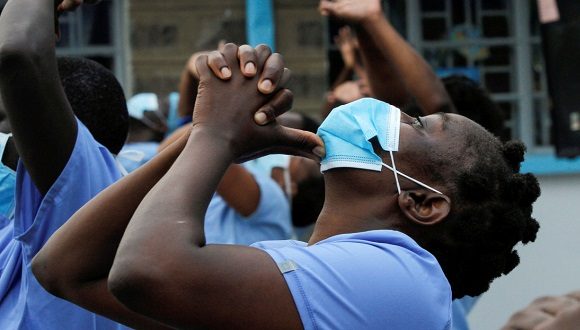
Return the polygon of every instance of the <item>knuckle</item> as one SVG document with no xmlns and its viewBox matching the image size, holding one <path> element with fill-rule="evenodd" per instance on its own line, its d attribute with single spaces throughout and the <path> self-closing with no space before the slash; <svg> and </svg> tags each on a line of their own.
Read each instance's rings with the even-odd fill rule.
<svg viewBox="0 0 580 330">
<path fill-rule="evenodd" d="M 224 49 L 228 49 L 237 48 L 237 45 L 233 43 L 229 42 L 224 45 Z"/>
<path fill-rule="evenodd" d="M 212 61 L 222 60 L 222 55 L 219 51 L 215 50 L 216 51 L 212 51 L 208 54 L 208 58 Z"/>
<path fill-rule="evenodd" d="M 252 47 L 246 44 L 239 46 L 238 51 L 242 54 L 252 54 L 254 50 Z"/>
<path fill-rule="evenodd" d="M 238 46 L 236 44 L 232 43 L 226 43 L 223 48 L 221 53 L 226 54 L 233 55 L 237 54 L 238 50 Z"/>
<path fill-rule="evenodd" d="M 557 298 L 553 296 L 542 296 L 537 298 L 531 303 L 534 305 L 543 304 L 552 302 Z"/>
<path fill-rule="evenodd" d="M 280 66 L 284 67 L 284 61 L 282 55 L 281 55 L 278 53 L 274 53 L 270 55 L 268 59 L 268 65 L 273 66 L 279 67 Z"/>
<path fill-rule="evenodd" d="M 271 52 L 271 50 L 269 46 L 265 44 L 260 44 L 256 46 L 256 50 L 258 51 L 267 52 Z"/>
<path fill-rule="evenodd" d="M 283 102 L 289 106 L 290 106 L 293 100 L 294 95 L 292 91 L 288 89 L 285 89 L 281 91 L 281 96 L 280 96 Z"/>
<path fill-rule="evenodd" d="M 266 116 L 268 123 L 276 118 L 276 110 L 274 105 L 270 104 L 268 104 L 263 108 L 263 112 Z"/>
<path fill-rule="evenodd" d="M 208 63 L 209 59 L 209 55 L 199 55 L 195 60 L 195 67 L 198 68 L 202 67 Z"/>
</svg>

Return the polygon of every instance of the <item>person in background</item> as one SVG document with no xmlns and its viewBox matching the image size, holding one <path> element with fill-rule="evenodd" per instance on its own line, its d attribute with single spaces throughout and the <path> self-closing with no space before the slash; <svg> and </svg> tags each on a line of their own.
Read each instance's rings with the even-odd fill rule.
<svg viewBox="0 0 580 330">
<path fill-rule="evenodd" d="M 127 105 L 129 116 L 129 131 L 127 141 L 120 153 L 121 157 L 119 159 L 124 168 L 127 172 L 131 172 L 148 161 L 156 155 L 158 151 L 159 144 L 163 139 L 167 131 L 167 121 L 160 108 L 160 103 L 156 94 L 152 93 L 141 93 L 133 96 L 128 100 Z"/>
<path fill-rule="evenodd" d="M 128 117 L 123 91 L 112 73 L 93 61 L 77 58 L 55 58 L 56 18 L 55 8 L 71 9 L 75 6 L 71 1 L 37 0 L 8 0 L 0 18 L 0 90 L 3 106 L 2 127 L 8 127 L 13 136 L 15 156 L 19 159 L 16 172 L 15 191 L 16 208 L 13 219 L 0 230 L 0 329 L 118 329 L 124 326 L 50 295 L 40 286 L 31 272 L 31 260 L 54 232 L 75 212 L 100 191 L 118 179 L 120 175 L 114 156 L 121 148 L 126 138 Z M 157 325 L 155 321 L 149 320 L 150 324 Z"/>
<path fill-rule="evenodd" d="M 370 88 L 370 95 L 376 98 L 394 105 L 411 115 L 427 115 L 439 112 L 458 113 L 475 121 L 498 137 L 505 139 L 504 119 L 500 108 L 478 84 L 465 76 L 453 76 L 441 79 L 436 74 L 432 68 L 418 52 L 399 34 L 385 17 L 379 0 L 340 0 L 334 1 L 320 0 L 319 9 L 323 15 L 335 17 L 353 25 L 355 29 L 366 78 Z"/>
</svg>

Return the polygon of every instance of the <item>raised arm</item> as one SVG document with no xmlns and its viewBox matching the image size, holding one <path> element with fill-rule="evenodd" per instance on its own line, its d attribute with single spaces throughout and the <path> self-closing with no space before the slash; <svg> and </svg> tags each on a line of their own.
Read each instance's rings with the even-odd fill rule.
<svg viewBox="0 0 580 330">
<path fill-rule="evenodd" d="M 259 205 L 261 194 L 257 181 L 251 173 L 241 165 L 231 164 L 223 175 L 217 187 L 217 192 L 231 208 L 243 216 L 249 216 L 255 212 Z M 191 56 L 183 71 L 180 86 L 180 115 L 192 115 L 198 87 L 199 79 L 195 63 L 198 57 L 209 54 L 209 52 L 198 52 Z M 269 61 L 264 62 L 265 68 L 259 84 L 261 92 L 267 94 L 271 92 L 281 83 L 285 83 L 284 71 L 276 69 L 276 58 L 272 57 Z M 241 45 L 238 51 L 240 59 L 240 68 L 245 76 L 255 76 L 256 72 L 257 55 L 252 48 L 246 45 Z M 270 103 L 270 107 L 280 109 L 290 107 L 292 104 L 284 104 L 289 98 L 274 97 Z M 231 75 L 231 71 L 223 62 L 221 66 L 213 66 L 212 70 L 217 77 L 220 73 L 224 79 Z M 161 150 L 184 133 L 181 128 L 161 143 L 159 149 Z M 260 83 L 265 80 L 271 81 L 270 88 L 266 88 Z"/>
<path fill-rule="evenodd" d="M 401 107 L 412 98 L 426 115 L 437 112 L 443 111 L 447 112 L 454 111 L 452 103 L 442 83 L 430 66 L 398 33 L 386 19 L 382 11 L 380 0 L 321 0 L 319 7 L 323 15 L 331 15 L 356 24 L 360 47 L 366 69 L 374 96 L 378 98 Z"/>
<path fill-rule="evenodd" d="M 120 300 L 135 310 L 178 327 L 188 327 L 198 325 L 219 328 L 245 327 L 250 328 L 299 328 L 300 322 L 289 292 L 280 273 L 271 258 L 264 252 L 250 247 L 211 245 L 205 245 L 203 231 L 204 215 L 211 197 L 226 169 L 233 160 L 259 154 L 258 150 L 271 149 L 277 143 L 283 150 L 296 152 L 313 157 L 312 149 L 321 142 L 313 135 L 283 128 L 274 123 L 260 127 L 253 122 L 253 113 L 267 101 L 255 89 L 256 80 L 243 78 L 236 67 L 235 46 L 229 44 L 223 50 L 233 74 L 230 82 L 224 83 L 211 77 L 202 56 L 198 62 L 201 78 L 192 133 L 186 147 L 166 176 L 147 195 L 133 216 L 120 245 L 109 278 L 111 290 Z M 260 72 L 263 62 L 259 61 L 257 67 Z"/>
<path fill-rule="evenodd" d="M 248 327 L 265 328 L 265 324 L 279 328 L 300 328 L 299 319 L 289 292 L 274 262 L 262 251 L 248 247 L 211 245 L 205 246 L 203 230 L 204 213 L 222 175 L 232 160 L 258 155 L 266 149 L 296 153 L 313 157 L 311 150 L 322 142 L 313 135 L 283 128 L 272 122 L 261 127 L 253 121 L 262 117 L 254 114 L 257 109 L 271 119 L 286 109 L 277 108 L 276 104 L 288 104 L 289 91 L 281 90 L 272 98 L 257 92 L 258 77 L 248 78 L 241 76 L 234 45 L 227 45 L 224 52 L 233 73 L 229 82 L 220 81 L 211 74 L 203 56 L 200 61 L 202 76 L 192 131 L 184 149 L 164 177 L 164 172 L 185 142 L 180 140 L 135 172 L 111 186 L 75 214 L 49 241 L 33 261 L 33 270 L 40 283 L 52 292 L 84 307 L 134 327 L 146 327 L 146 318 L 139 319 L 138 313 L 173 326 L 188 327 L 199 325 L 215 328 Z M 269 54 L 261 48 L 256 65 L 263 76 L 268 69 L 262 69 Z M 109 287 L 119 300 L 115 299 L 107 289 L 107 274 L 109 274 Z M 280 63 L 271 70 L 281 70 Z M 113 269 L 109 270 L 114 258 Z"/>
<path fill-rule="evenodd" d="M 0 88 L 18 152 L 34 183 L 42 193 L 46 193 L 58 177 L 68 161 L 76 140 L 77 127 L 75 119 L 60 82 L 55 53 L 55 4 L 55 0 L 9 0 L 0 18 Z"/>
<path fill-rule="evenodd" d="M 353 74 L 359 75 L 359 78 L 366 75 L 360 61 L 360 55 L 358 41 L 349 26 L 345 26 L 340 29 L 338 34 L 334 39 L 335 44 L 337 45 L 340 51 L 344 66 L 343 69 L 331 86 L 331 90 L 346 81 L 352 79 Z"/>
<path fill-rule="evenodd" d="M 181 117 L 190 116 L 193 114 L 193 110 L 197 93 L 198 84 L 198 80 L 195 67 L 195 62 L 198 57 L 203 54 L 207 54 L 209 52 L 196 52 L 188 60 L 182 71 L 179 84 L 179 92 L 178 115 Z"/>
<path fill-rule="evenodd" d="M 218 186 L 216 191 L 230 207 L 243 216 L 248 216 L 255 212 L 259 206 L 260 196 L 260 189 L 257 182 L 252 174 L 242 166 L 238 164 L 231 164 L 224 174 Z M 159 150 L 163 150 L 168 146 L 185 134 L 189 134 L 190 125 L 185 125 L 177 130 L 163 141 L 160 143 Z"/>
</svg>

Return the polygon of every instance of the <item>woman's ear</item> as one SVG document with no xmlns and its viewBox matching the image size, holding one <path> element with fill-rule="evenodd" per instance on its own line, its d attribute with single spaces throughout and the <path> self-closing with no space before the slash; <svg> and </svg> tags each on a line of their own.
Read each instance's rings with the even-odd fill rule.
<svg viewBox="0 0 580 330">
<path fill-rule="evenodd" d="M 423 189 L 402 191 L 398 198 L 399 207 L 405 216 L 410 220 L 421 225 L 434 225 L 444 220 L 450 212 L 450 206 L 451 202 L 448 196 Z"/>
</svg>

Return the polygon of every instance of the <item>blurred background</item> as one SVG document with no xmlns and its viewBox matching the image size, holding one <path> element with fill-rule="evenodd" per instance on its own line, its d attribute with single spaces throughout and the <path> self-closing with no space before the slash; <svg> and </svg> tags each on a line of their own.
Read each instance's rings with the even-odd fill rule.
<svg viewBox="0 0 580 330">
<path fill-rule="evenodd" d="M 494 282 L 491 291 L 484 295 L 470 316 L 473 329 L 498 329 L 512 313 L 540 295 L 565 293 L 580 287 L 580 159 L 556 157 L 553 108 L 549 92 L 542 29 L 535 0 L 391 0 L 384 2 L 385 14 L 402 35 L 423 55 L 439 74 L 462 73 L 477 81 L 486 88 L 501 107 L 507 120 L 506 136 L 523 141 L 528 147 L 528 155 L 522 171 L 539 175 L 543 193 L 535 207 L 535 214 L 542 226 L 537 242 L 521 250 L 522 265 L 510 275 Z M 61 18 L 61 35 L 58 54 L 90 57 L 110 68 L 122 83 L 128 96 L 143 92 L 153 92 L 160 96 L 176 91 L 181 72 L 187 59 L 195 51 L 214 49 L 221 40 L 239 43 L 265 40 L 284 55 L 287 66 L 293 70 L 292 88 L 295 95 L 294 109 L 317 116 L 329 85 L 342 69 L 342 58 L 333 40 L 342 23 L 324 18 L 317 12 L 318 0 L 222 0 L 218 1 L 192 0 L 104 0 L 99 6 L 86 6 Z M 576 109 L 567 112 L 571 134 L 580 134 L 579 102 L 575 103 Z"/>
<path fill-rule="evenodd" d="M 396 28 L 440 73 L 461 72 L 478 81 L 493 94 L 493 99 L 500 104 L 508 121 L 509 135 L 521 139 L 531 148 L 540 149 L 551 145 L 549 106 L 536 2 L 531 0 L 410 0 L 384 1 L 385 13 Z M 220 40 L 242 43 L 248 41 L 246 0 L 203 1 L 199 0 L 134 1 L 124 0 L 105 0 L 98 6 L 85 6 L 61 19 L 61 39 L 58 47 L 61 54 L 87 56 L 100 62 L 114 71 L 129 95 L 141 92 L 154 92 L 161 95 L 175 90 L 185 61 L 193 51 L 215 49 Z M 342 65 L 339 51 L 333 43 L 333 38 L 341 24 L 321 17 L 316 9 L 319 1 L 311 0 L 247 1 L 273 4 L 273 25 L 276 50 L 284 55 L 288 66 L 293 70 L 296 107 L 305 112 L 317 113 L 328 82 L 334 80 Z"/>
</svg>

